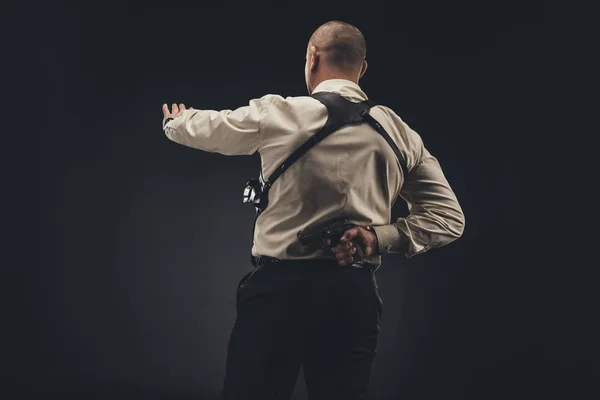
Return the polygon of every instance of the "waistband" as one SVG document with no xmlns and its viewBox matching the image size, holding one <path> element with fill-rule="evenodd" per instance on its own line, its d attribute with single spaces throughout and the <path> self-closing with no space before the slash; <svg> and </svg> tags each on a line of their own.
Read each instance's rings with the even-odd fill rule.
<svg viewBox="0 0 600 400">
<path fill-rule="evenodd" d="M 380 265 L 375 265 L 368 263 L 356 263 L 346 266 L 339 266 L 336 260 L 329 258 L 298 259 L 280 259 L 268 256 L 252 256 L 252 262 L 255 267 L 262 267 L 268 265 L 283 265 L 287 266 L 306 265 L 319 265 L 342 268 L 359 268 L 374 271 L 378 269 Z"/>
</svg>

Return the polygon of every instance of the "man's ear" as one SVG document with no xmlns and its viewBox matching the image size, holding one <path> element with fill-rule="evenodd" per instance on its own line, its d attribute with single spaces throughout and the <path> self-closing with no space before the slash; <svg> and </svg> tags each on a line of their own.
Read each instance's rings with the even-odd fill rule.
<svg viewBox="0 0 600 400">
<path fill-rule="evenodd" d="M 368 64 L 366 60 L 367 59 L 363 60 L 363 63 L 359 77 L 359 80 L 364 75 L 368 67 Z"/>
<path fill-rule="evenodd" d="M 318 66 L 320 61 L 320 55 L 317 51 L 315 46 L 311 46 L 309 53 L 309 58 L 310 56 L 309 63 L 309 68 L 311 72 L 314 72 Z"/>
</svg>

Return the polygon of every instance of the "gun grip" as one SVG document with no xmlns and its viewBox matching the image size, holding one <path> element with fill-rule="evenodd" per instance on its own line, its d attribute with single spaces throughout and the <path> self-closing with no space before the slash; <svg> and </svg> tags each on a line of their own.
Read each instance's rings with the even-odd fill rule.
<svg viewBox="0 0 600 400">
<path fill-rule="evenodd" d="M 363 260 L 364 256 L 364 252 L 360 244 L 356 242 L 353 241 L 352 243 L 356 249 L 355 253 L 353 254 L 354 262 L 359 262 Z"/>
</svg>

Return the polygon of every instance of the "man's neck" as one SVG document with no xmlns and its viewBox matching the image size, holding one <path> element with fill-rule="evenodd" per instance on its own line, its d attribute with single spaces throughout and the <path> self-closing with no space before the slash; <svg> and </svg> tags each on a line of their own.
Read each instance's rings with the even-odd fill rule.
<svg viewBox="0 0 600 400">
<path fill-rule="evenodd" d="M 336 71 L 328 71 L 324 72 L 317 77 L 314 83 L 314 87 L 312 89 L 313 92 L 317 86 L 322 82 L 327 80 L 336 79 L 341 79 L 350 81 L 358 85 L 358 78 L 350 76 L 350 74 L 341 73 Z"/>
</svg>

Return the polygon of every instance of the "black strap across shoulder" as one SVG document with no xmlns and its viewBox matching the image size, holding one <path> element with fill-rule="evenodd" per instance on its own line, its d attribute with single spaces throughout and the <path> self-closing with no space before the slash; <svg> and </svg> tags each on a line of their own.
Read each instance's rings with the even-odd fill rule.
<svg viewBox="0 0 600 400">
<path fill-rule="evenodd" d="M 292 153 L 271 175 L 264 183 L 264 189 L 268 190 L 272 185 L 290 166 L 315 145 L 334 132 L 347 125 L 365 122 L 369 123 L 379 134 L 383 136 L 387 143 L 391 146 L 399 161 L 405 177 L 407 173 L 406 161 L 396 144 L 382 126 L 369 113 L 370 108 L 377 105 L 369 99 L 362 102 L 353 102 L 336 93 L 330 92 L 318 92 L 310 96 L 318 100 L 326 106 L 328 111 L 328 118 L 323 128 Z"/>
<path fill-rule="evenodd" d="M 330 92 L 317 92 L 310 96 L 319 101 L 327 107 L 328 115 L 327 121 L 321 130 L 319 131 L 298 148 L 273 172 L 269 178 L 265 180 L 261 173 L 259 177 L 262 188 L 262 195 L 264 200 L 263 207 L 268 206 L 268 192 L 273 183 L 296 161 L 314 146 L 328 136 L 346 125 L 355 124 L 366 122 L 381 135 L 392 148 L 398 159 L 405 178 L 408 173 L 406 161 L 395 142 L 391 138 L 382 125 L 369 114 L 369 109 L 377 105 L 369 99 L 361 102 L 353 102 L 336 93 Z M 262 209 L 257 208 L 254 223 L 262 211 Z M 254 256 L 252 258 L 253 265 L 256 262 Z"/>
</svg>

